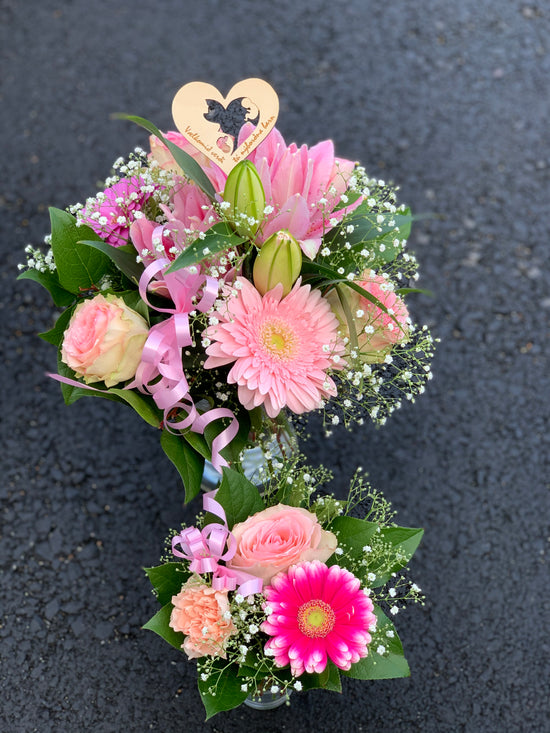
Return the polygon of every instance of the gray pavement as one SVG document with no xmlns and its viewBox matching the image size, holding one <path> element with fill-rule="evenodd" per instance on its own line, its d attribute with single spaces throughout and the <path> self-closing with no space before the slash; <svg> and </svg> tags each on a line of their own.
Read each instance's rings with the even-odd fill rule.
<svg viewBox="0 0 550 733">
<path fill-rule="evenodd" d="M 0 655 L 0 730 L 6 733 L 181 731 L 330 731 L 515 732 L 548 730 L 548 638 L 549 338 L 550 4 L 507 0 L 439 0 L 266 2 L 206 0 L 119 0 L 0 0 L 2 76 L 1 296 L 2 421 Z M 315 436 L 307 447 L 312 459 L 333 467 L 342 488 L 358 462 L 395 503 L 400 523 L 426 527 L 425 539 L 412 565 L 413 575 L 428 595 L 427 606 L 414 608 L 397 619 L 412 670 L 412 679 L 362 684 L 349 680 L 343 696 L 319 691 L 294 696 L 290 707 L 263 714 L 242 708 L 204 723 L 192 664 L 140 626 L 156 609 L 141 567 L 157 563 L 167 528 L 193 516 L 182 504 L 181 485 L 160 451 L 155 433 L 130 412 L 106 401 L 84 400 L 66 409 L 56 384 L 43 375 L 56 367 L 54 350 L 34 335 L 50 326 L 54 315 L 47 294 L 35 284 L 14 282 L 26 242 L 38 243 L 48 229 L 47 205 L 62 207 L 92 194 L 116 157 L 147 141 L 140 129 L 108 119 L 113 110 L 139 114 L 167 129 L 172 96 L 182 84 L 199 78 L 225 90 L 252 74 L 269 80 L 281 96 L 279 127 L 288 141 L 312 143 L 332 136 L 339 155 L 361 160 L 371 173 L 400 183 L 402 199 L 417 212 L 438 212 L 442 217 L 417 223 L 410 242 L 421 263 L 422 285 L 436 294 L 414 301 L 414 314 L 441 338 L 428 391 L 413 405 L 407 405 L 383 428 L 336 434 L 330 444 Z"/>
</svg>

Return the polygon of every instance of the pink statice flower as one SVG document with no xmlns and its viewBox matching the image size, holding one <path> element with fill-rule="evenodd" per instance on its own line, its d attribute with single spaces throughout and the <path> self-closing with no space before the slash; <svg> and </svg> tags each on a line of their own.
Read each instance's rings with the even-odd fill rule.
<svg viewBox="0 0 550 733">
<path fill-rule="evenodd" d="M 165 138 L 176 145 L 197 161 L 213 185 L 216 192 L 221 193 L 224 188 L 227 176 L 223 170 L 190 143 L 186 139 L 181 133 L 174 131 L 163 133 Z M 162 169 L 171 171 L 176 174 L 181 174 L 181 170 L 175 161 L 171 153 L 168 149 L 156 136 L 153 135 L 149 138 L 151 150 L 150 158 L 156 161 Z"/>
<path fill-rule="evenodd" d="M 376 618 L 373 612 L 373 603 L 361 587 L 359 579 L 347 570 L 335 565 L 329 568 L 319 560 L 292 565 L 287 572 L 278 573 L 263 592 L 267 600 L 266 609 L 267 617 L 260 629 L 271 637 L 265 645 L 266 654 L 274 657 L 275 664 L 281 668 L 289 664 L 294 677 L 305 673 L 322 673 L 326 667 L 329 657 L 339 669 L 349 670 L 352 664 L 367 656 L 372 631 L 376 628 Z"/>
<path fill-rule="evenodd" d="M 280 132 L 275 127 L 266 138 L 247 157 L 256 167 L 263 184 L 268 212 L 258 234 L 258 241 L 263 242 L 277 231 L 286 229 L 298 240 L 304 253 L 313 259 L 319 250 L 323 234 L 342 221 L 344 216 L 359 205 L 361 198 L 348 206 L 334 211 L 346 190 L 355 165 L 352 161 L 335 157 L 333 141 L 329 140 L 321 142 L 310 148 L 305 145 L 299 147 L 294 143 L 287 146 Z M 239 142 L 243 143 L 253 129 L 249 123 L 242 129 Z"/>
<path fill-rule="evenodd" d="M 228 383 L 238 385 L 238 399 L 248 411 L 263 404 L 268 416 L 274 418 L 285 407 L 298 414 L 319 408 L 325 398 L 336 395 L 336 385 L 327 372 L 344 367 L 342 356 L 344 345 L 337 333 L 338 322 L 326 300 L 319 291 L 301 283 L 300 277 L 289 294 L 282 298 L 283 287 L 280 283 L 262 297 L 250 282 L 243 277 L 237 277 L 233 289 L 226 288 L 226 297 L 224 303 L 213 316 L 218 322 L 205 330 L 207 359 L 204 368 L 215 368 L 234 362 L 227 379 Z"/>
<path fill-rule="evenodd" d="M 89 226 L 105 241 L 113 246 L 118 247 L 127 244 L 131 225 L 136 218 L 136 214 L 142 210 L 145 203 L 153 193 L 151 189 L 139 175 L 131 178 L 123 178 L 92 199 L 88 200 L 85 207 L 79 214 L 79 221 Z"/>
</svg>

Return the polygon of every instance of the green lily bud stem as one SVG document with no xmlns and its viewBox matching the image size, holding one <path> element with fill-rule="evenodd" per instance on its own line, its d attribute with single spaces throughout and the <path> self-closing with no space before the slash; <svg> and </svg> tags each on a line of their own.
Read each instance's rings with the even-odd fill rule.
<svg viewBox="0 0 550 733">
<path fill-rule="evenodd" d="M 227 179 L 223 195 L 224 200 L 231 205 L 226 211 L 226 216 L 240 236 L 253 237 L 256 233 L 264 216 L 265 202 L 265 195 L 262 183 L 256 167 L 251 161 L 243 160 L 236 165 L 230 172 Z"/>
<path fill-rule="evenodd" d="M 302 262 L 302 252 L 296 239 L 286 230 L 281 230 L 270 237 L 263 245 L 255 261 L 253 271 L 253 278 L 256 289 L 263 295 L 279 283 L 283 285 L 283 296 L 288 294 L 300 274 Z"/>
</svg>

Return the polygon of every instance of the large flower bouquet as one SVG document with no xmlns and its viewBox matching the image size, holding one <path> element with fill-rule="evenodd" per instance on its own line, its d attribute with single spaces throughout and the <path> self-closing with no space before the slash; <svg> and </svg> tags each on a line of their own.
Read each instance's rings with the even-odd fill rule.
<svg viewBox="0 0 550 733">
<path fill-rule="evenodd" d="M 29 245 L 26 270 L 19 277 L 35 280 L 48 289 L 56 306 L 64 309 L 53 328 L 41 336 L 58 348 L 58 378 L 67 404 L 86 396 L 98 396 L 130 405 L 148 423 L 161 430 L 161 446 L 180 472 L 188 501 L 199 492 L 205 459 L 219 472 L 227 464 L 242 472 L 243 449 L 278 442 L 283 448 L 290 423 L 312 411 L 321 411 L 327 433 L 339 423 L 349 427 L 370 418 L 380 424 L 405 400 L 414 400 L 429 380 L 433 341 L 426 327 L 414 326 L 405 301 L 417 277 L 417 263 L 405 249 L 412 219 L 410 209 L 398 204 L 395 187 L 369 177 L 361 166 L 335 156 L 331 140 L 310 147 L 287 145 L 273 125 L 277 109 L 263 120 L 261 99 L 255 104 L 240 96 L 226 106 L 202 97 L 201 123 L 222 132 L 210 146 L 190 123 L 165 134 L 143 118 L 129 117 L 151 133 L 149 154 L 139 149 L 114 163 L 114 171 L 101 192 L 68 210 L 50 209 L 52 232 L 46 239 L 48 251 Z"/>
<path fill-rule="evenodd" d="M 357 473 L 353 478 L 346 501 L 318 491 L 319 484 L 328 478 L 324 469 L 311 469 L 296 455 L 272 469 L 265 467 L 263 494 L 240 473 L 224 467 L 220 489 L 203 496 L 204 510 L 194 526 L 173 531 L 167 541 L 169 549 L 163 564 L 146 570 L 162 608 L 145 626 L 198 662 L 198 686 L 207 716 L 270 696 L 268 704 L 286 701 L 290 692 L 318 688 L 341 692 L 341 675 L 363 680 L 409 676 L 409 668 L 392 619 L 409 602 L 423 602 L 419 587 L 401 573 L 420 542 L 422 530 L 395 526 L 390 504 Z"/>
</svg>

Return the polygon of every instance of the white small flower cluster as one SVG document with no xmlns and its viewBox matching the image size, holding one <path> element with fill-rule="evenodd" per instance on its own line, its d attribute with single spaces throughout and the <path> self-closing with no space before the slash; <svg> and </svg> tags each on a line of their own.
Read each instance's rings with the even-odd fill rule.
<svg viewBox="0 0 550 733">
<path fill-rule="evenodd" d="M 27 259 L 26 263 L 17 265 L 19 270 L 32 269 L 42 273 L 55 272 L 56 268 L 52 248 L 48 249 L 45 253 L 29 244 L 25 248 Z M 51 241 L 51 237 L 46 237 L 44 242 L 48 245 Z"/>
</svg>

